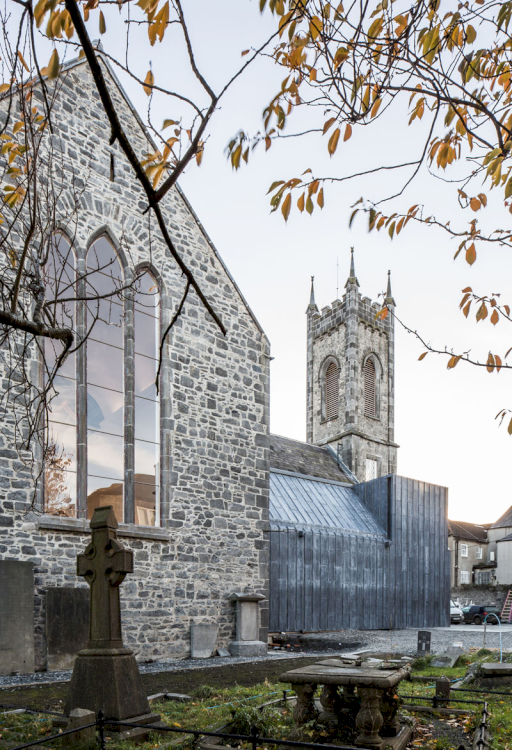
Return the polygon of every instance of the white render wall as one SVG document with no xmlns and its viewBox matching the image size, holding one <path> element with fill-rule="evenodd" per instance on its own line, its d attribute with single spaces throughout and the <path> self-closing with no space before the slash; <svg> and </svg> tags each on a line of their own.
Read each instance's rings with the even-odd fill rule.
<svg viewBox="0 0 512 750">
<path fill-rule="evenodd" d="M 268 596 L 268 474 L 269 343 L 182 195 L 176 188 L 162 202 L 171 237 L 229 332 L 224 337 L 192 291 L 166 346 L 161 399 L 162 524 L 159 529 L 121 525 L 122 542 L 134 550 L 135 570 L 121 586 L 125 643 L 135 648 L 139 659 L 185 657 L 190 651 L 190 622 L 217 622 L 220 626 L 218 646 L 225 646 L 234 636 L 234 608 L 227 596 L 245 589 Z M 110 128 L 85 62 L 70 68 L 58 82 L 61 87 L 53 111 L 53 147 L 65 157 L 64 192 L 59 204 L 61 228 L 71 237 L 80 263 L 92 241 L 106 231 L 116 245 L 123 237 L 129 268 L 148 262 L 161 281 L 162 325 L 171 319 L 184 291 L 184 279 L 160 238 L 154 219 L 150 227 L 144 196 L 117 144 L 109 145 Z M 48 587 L 84 585 L 76 575 L 76 556 L 87 544 L 86 521 L 46 516 L 30 509 L 34 483 L 12 446 L 12 425 L 5 418 L 0 439 L 0 559 L 29 560 L 35 565 L 35 631 L 37 668 L 46 667 L 45 592 Z M 123 125 L 139 155 L 152 148 L 119 90 L 111 85 Z M 67 225 L 76 193 L 65 186 L 72 183 L 85 186 L 75 226 Z M 266 640 L 268 604 L 262 603 L 262 640 Z M 110 155 L 115 155 L 115 181 L 110 181 Z M 34 102 L 40 102 L 40 91 L 34 90 Z"/>
</svg>

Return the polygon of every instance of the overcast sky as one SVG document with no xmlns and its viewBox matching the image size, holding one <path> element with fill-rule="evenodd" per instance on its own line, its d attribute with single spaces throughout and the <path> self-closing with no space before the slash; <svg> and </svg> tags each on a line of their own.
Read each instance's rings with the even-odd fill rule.
<svg viewBox="0 0 512 750">
<path fill-rule="evenodd" d="M 265 60 L 241 79 L 224 102 L 213 124 L 201 168 L 190 166 L 180 184 L 267 334 L 272 346 L 271 381 L 271 432 L 305 440 L 306 308 L 309 300 L 310 276 L 315 275 L 316 302 L 320 308 L 331 303 L 342 290 L 348 274 L 350 246 L 355 246 L 356 271 L 362 294 L 375 300 L 385 290 L 387 271 L 391 269 L 397 316 L 435 345 L 458 351 L 471 348 L 474 356 L 485 361 L 490 347 L 503 353 L 511 346 L 508 328 L 465 320 L 458 309 L 462 288 L 469 285 L 482 293 L 501 292 L 504 300 L 512 303 L 510 253 L 497 249 L 483 251 L 471 269 L 461 257 L 453 261 L 456 245 L 444 233 L 428 228 L 412 228 L 395 239 L 367 232 L 363 219 L 348 227 L 351 204 L 361 196 L 385 198 L 403 183 L 403 176 L 390 174 L 326 189 L 325 209 L 310 216 L 293 212 L 286 225 L 280 213 L 270 214 L 267 191 L 272 181 L 301 174 L 308 166 L 321 173 L 339 174 L 415 157 L 426 122 L 406 128 L 407 106 L 404 100 L 392 116 L 384 116 L 370 128 L 354 128 L 354 137 L 329 160 L 325 140 L 316 135 L 306 140 L 290 140 L 273 146 L 267 154 L 257 151 L 241 171 L 233 174 L 223 149 L 239 128 L 259 129 L 262 111 L 284 75 Z M 494 522 L 512 503 L 508 483 L 512 438 L 494 419 L 500 408 L 512 407 L 512 373 L 491 374 L 461 363 L 453 372 L 446 369 L 446 359 L 429 354 L 421 363 L 417 360 L 424 348 L 398 326 L 396 340 L 396 439 L 399 444 L 398 473 L 402 475 L 449 487 L 449 516 L 457 521 Z M 257 45 L 273 28 L 270 16 L 260 17 L 256 0 L 192 0 L 186 3 L 197 62 L 217 90 L 241 62 L 240 51 Z M 144 78 L 151 58 L 156 81 L 188 91 L 197 89 L 180 61 L 179 44 L 164 54 L 163 48 L 131 44 L 132 59 Z M 457 207 L 454 188 L 428 176 L 424 170 L 395 208 L 426 202 L 431 212 L 460 223 L 466 220 Z M 148 102 L 141 89 L 122 79 L 138 110 L 145 116 Z M 489 207 L 485 220 L 489 226 L 506 224 L 512 218 Z M 171 105 L 155 102 L 154 122 L 176 115 Z M 108 16 L 104 45 L 116 44 L 113 10 Z"/>
</svg>

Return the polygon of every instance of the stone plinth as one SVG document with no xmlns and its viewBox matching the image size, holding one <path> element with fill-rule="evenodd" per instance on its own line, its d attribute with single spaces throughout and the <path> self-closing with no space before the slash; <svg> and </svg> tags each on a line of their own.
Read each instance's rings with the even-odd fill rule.
<svg viewBox="0 0 512 750">
<path fill-rule="evenodd" d="M 0 674 L 23 673 L 29 673 L 34 671 L 34 586 L 33 563 L 29 562 L 21 562 L 13 560 L 0 560 Z"/>
<path fill-rule="evenodd" d="M 259 602 L 265 599 L 264 595 L 245 593 L 234 593 L 228 598 L 234 602 L 236 607 L 236 640 L 231 642 L 228 647 L 232 656 L 253 656 L 264 655 L 267 651 L 267 644 L 259 640 L 260 621 Z"/>
</svg>

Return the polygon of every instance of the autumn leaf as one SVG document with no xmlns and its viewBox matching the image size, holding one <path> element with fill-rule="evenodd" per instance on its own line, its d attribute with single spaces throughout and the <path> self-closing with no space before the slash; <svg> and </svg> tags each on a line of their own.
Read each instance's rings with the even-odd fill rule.
<svg viewBox="0 0 512 750">
<path fill-rule="evenodd" d="M 418 360 L 421 361 L 427 356 L 428 352 L 429 351 L 425 351 L 419 356 Z"/>
<path fill-rule="evenodd" d="M 496 325 L 499 321 L 499 315 L 496 309 L 494 309 L 490 319 L 490 322 L 494 325 Z"/>
<path fill-rule="evenodd" d="M 299 198 L 297 202 L 297 206 L 301 214 L 304 210 L 305 206 L 305 193 L 303 192 Z"/>
<path fill-rule="evenodd" d="M 328 145 L 328 150 L 330 157 L 334 154 L 337 148 L 339 140 L 340 134 L 340 130 L 338 127 L 332 134 L 329 140 Z"/>
<path fill-rule="evenodd" d="M 281 208 L 282 214 L 286 222 L 287 222 L 290 213 L 291 205 L 291 193 L 288 193 L 283 203 Z"/>
<path fill-rule="evenodd" d="M 323 188 L 321 188 L 318 194 L 317 201 L 318 206 L 322 209 L 323 209 L 324 205 L 324 195 Z"/>
<path fill-rule="evenodd" d="M 449 360 L 447 365 L 447 369 L 452 369 L 457 365 L 460 360 L 462 356 L 463 355 L 453 355 Z"/>
<path fill-rule="evenodd" d="M 143 88 L 147 96 L 150 96 L 152 92 L 152 87 L 154 84 L 154 78 L 153 74 L 151 70 L 148 70 L 146 77 L 144 81 Z"/>
<path fill-rule="evenodd" d="M 21 52 L 18 50 L 17 54 L 19 59 L 26 71 L 30 73 L 30 70 Z"/>
<path fill-rule="evenodd" d="M 481 203 L 479 199 L 475 197 L 472 197 L 470 201 L 470 205 L 471 209 L 475 212 L 479 210 L 481 207 Z"/>
<path fill-rule="evenodd" d="M 58 76 L 60 68 L 59 60 L 59 56 L 57 50 L 58 49 L 54 49 L 48 65 L 46 69 L 46 74 L 50 80 Z"/>
<path fill-rule="evenodd" d="M 495 361 L 493 356 L 491 352 L 490 351 L 488 357 L 487 361 L 487 365 L 486 368 L 489 373 L 492 373 L 494 369 Z"/>
<path fill-rule="evenodd" d="M 99 21 L 99 31 L 102 35 L 106 33 L 106 24 L 103 12 L 101 11 L 100 10 Z"/>
<path fill-rule="evenodd" d="M 347 123 L 344 134 L 344 136 L 343 140 L 346 141 L 351 138 L 352 132 L 352 128 L 350 124 L 351 123 Z"/>
<path fill-rule="evenodd" d="M 473 243 L 467 248 L 466 253 L 466 260 L 469 265 L 473 265 L 476 260 L 476 251 L 475 244 Z"/>
</svg>

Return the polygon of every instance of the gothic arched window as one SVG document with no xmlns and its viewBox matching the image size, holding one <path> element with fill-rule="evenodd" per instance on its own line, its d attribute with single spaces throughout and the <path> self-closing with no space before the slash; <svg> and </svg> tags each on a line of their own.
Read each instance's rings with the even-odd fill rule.
<svg viewBox="0 0 512 750">
<path fill-rule="evenodd" d="M 331 362 L 327 368 L 325 376 L 325 411 L 326 419 L 331 419 L 338 416 L 338 402 L 339 398 L 338 387 L 338 368 L 335 362 Z"/>
<path fill-rule="evenodd" d="M 101 237 L 90 247 L 87 256 L 86 299 L 86 329 L 89 333 L 86 348 L 87 427 L 87 517 L 91 518 L 96 506 L 113 505 L 117 521 L 124 520 L 124 365 L 124 320 L 125 316 L 123 294 L 116 291 L 123 287 L 123 273 L 115 250 L 105 237 Z"/>
<path fill-rule="evenodd" d="M 63 350 L 61 342 L 46 338 L 44 342 L 43 375 L 44 388 L 49 387 L 52 376 L 54 385 L 48 394 L 49 405 L 47 417 L 45 446 L 44 499 L 45 512 L 54 515 L 75 516 L 77 499 L 76 486 L 76 456 L 77 446 L 76 423 L 76 353 L 69 354 L 58 370 L 58 375 L 53 377 L 55 365 Z M 47 311 L 56 326 L 75 329 L 76 316 L 74 302 L 61 302 L 60 299 L 74 297 L 75 279 L 75 258 L 71 245 L 60 233 L 51 238 L 48 253 L 48 260 L 43 270 Z"/>
<path fill-rule="evenodd" d="M 376 356 L 372 354 L 367 357 L 363 366 L 364 413 L 366 417 L 380 418 L 380 393 L 381 371 L 380 363 Z"/>
<path fill-rule="evenodd" d="M 160 352 L 160 296 L 157 283 L 148 270 L 135 273 L 123 269 L 116 250 L 106 237 L 102 236 L 89 248 L 85 261 L 85 274 L 75 283 L 75 264 L 72 249 L 61 240 L 54 269 L 49 262 L 46 272 L 47 299 L 60 276 L 81 301 L 70 307 L 59 311 L 60 316 L 67 316 L 65 325 L 72 325 L 77 318 L 77 340 L 86 341 L 74 354 L 69 356 L 55 381 L 56 395 L 51 404 L 48 427 L 50 442 L 45 468 L 44 508 L 46 513 L 91 518 L 95 507 L 113 505 L 117 520 L 152 526 L 160 522 L 160 425 L 159 402 L 155 384 Z M 48 371 L 56 359 L 51 342 L 45 345 L 45 366 Z"/>
</svg>

